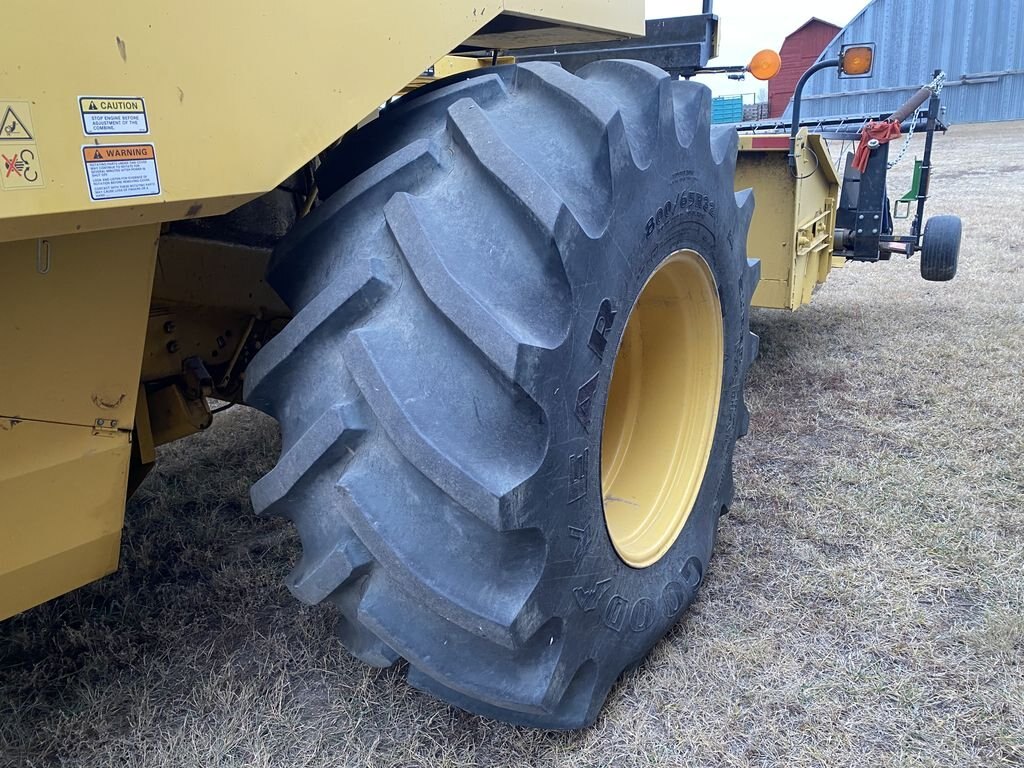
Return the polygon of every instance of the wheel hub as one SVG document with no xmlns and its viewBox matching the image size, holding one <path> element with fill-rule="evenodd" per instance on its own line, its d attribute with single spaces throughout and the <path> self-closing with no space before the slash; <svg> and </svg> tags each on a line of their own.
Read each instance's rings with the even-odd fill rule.
<svg viewBox="0 0 1024 768">
<path fill-rule="evenodd" d="M 679 250 L 670 255 L 650 276 L 630 312 L 614 367 L 604 418 L 602 437 L 602 488 L 605 521 L 611 541 L 621 559 L 634 568 L 650 567 L 666 554 L 679 535 L 695 503 L 709 461 L 716 427 L 723 379 L 723 328 L 721 306 L 714 277 L 706 261 L 694 250 Z"/>
</svg>

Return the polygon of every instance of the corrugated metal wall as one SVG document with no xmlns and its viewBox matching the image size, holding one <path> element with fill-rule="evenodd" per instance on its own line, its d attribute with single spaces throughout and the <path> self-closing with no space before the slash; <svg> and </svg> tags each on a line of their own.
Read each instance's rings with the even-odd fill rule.
<svg viewBox="0 0 1024 768">
<path fill-rule="evenodd" d="M 942 97 L 947 122 L 955 123 L 1024 119 L 1024 0 L 874 0 L 827 46 L 820 59 L 836 57 L 841 43 L 876 42 L 874 72 L 870 78 L 840 80 L 828 69 L 813 76 L 805 88 L 801 116 L 812 117 L 888 112 L 893 110 L 923 84 L 931 80 L 934 68 L 944 69 L 948 77 Z"/>
</svg>

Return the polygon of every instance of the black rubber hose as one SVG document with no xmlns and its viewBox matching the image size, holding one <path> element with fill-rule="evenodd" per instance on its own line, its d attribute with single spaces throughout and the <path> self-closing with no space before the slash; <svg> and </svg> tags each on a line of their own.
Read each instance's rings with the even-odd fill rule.
<svg viewBox="0 0 1024 768">
<path fill-rule="evenodd" d="M 901 123 L 911 115 L 932 96 L 932 90 L 928 87 L 922 87 L 906 102 L 902 105 L 890 116 L 890 120 Z"/>
</svg>

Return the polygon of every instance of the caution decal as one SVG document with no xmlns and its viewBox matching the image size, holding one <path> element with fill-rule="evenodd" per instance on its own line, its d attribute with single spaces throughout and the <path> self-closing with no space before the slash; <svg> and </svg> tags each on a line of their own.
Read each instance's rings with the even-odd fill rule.
<svg viewBox="0 0 1024 768">
<path fill-rule="evenodd" d="M 94 201 L 101 201 L 136 197 L 155 196 L 161 194 L 155 149 L 152 144 L 126 144 L 122 145 L 86 145 L 81 148 L 90 197 Z"/>
<path fill-rule="evenodd" d="M 36 130 L 33 124 L 29 103 L 22 101 L 11 101 L 0 98 L 0 189 L 13 190 L 41 188 L 45 185 L 39 158 L 39 152 L 36 142 Z"/>
<path fill-rule="evenodd" d="M 144 134 L 149 132 L 148 117 L 144 99 L 140 97 L 83 96 L 78 98 L 84 133 L 90 135 Z"/>
</svg>

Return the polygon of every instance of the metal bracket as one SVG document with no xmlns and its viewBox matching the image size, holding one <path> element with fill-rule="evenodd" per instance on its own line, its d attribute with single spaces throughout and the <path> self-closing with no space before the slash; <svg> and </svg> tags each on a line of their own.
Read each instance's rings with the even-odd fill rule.
<svg viewBox="0 0 1024 768">
<path fill-rule="evenodd" d="M 828 197 L 820 212 L 800 226 L 797 232 L 796 252 L 798 256 L 805 256 L 825 250 L 831 250 L 833 234 L 829 226 L 833 219 L 835 204 L 834 198 Z"/>
<path fill-rule="evenodd" d="M 95 436 L 100 436 L 111 437 L 115 435 L 120 431 L 118 428 L 118 420 L 114 419 L 107 419 L 97 418 L 93 424 L 92 433 Z"/>
</svg>

